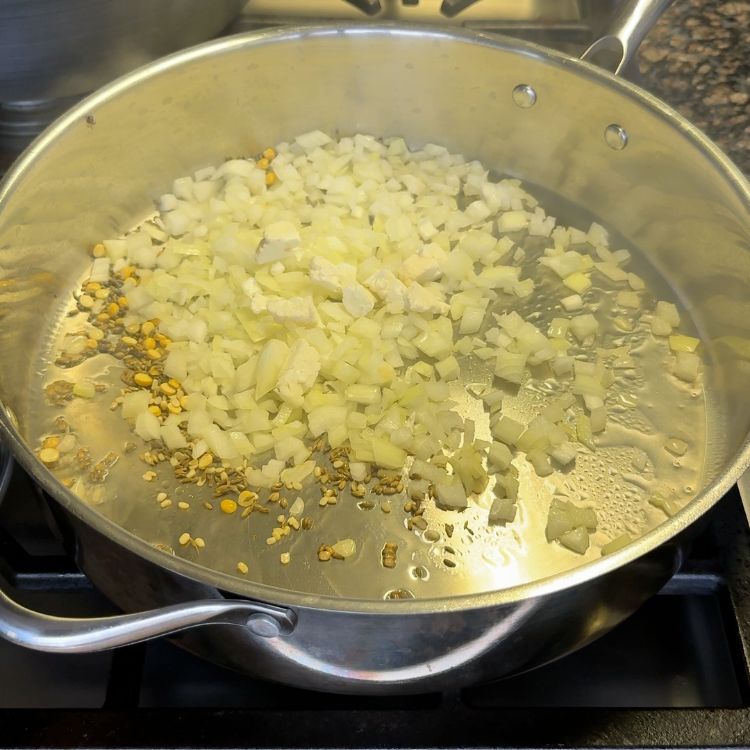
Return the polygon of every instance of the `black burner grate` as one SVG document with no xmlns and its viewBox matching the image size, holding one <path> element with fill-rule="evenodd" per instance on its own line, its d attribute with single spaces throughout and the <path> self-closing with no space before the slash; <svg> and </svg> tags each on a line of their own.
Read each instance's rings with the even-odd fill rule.
<svg viewBox="0 0 750 750">
<path fill-rule="evenodd" d="M 309 692 L 250 679 L 203 661 L 162 640 L 102 654 L 67 656 L 33 653 L 0 641 L 0 747 L 102 748 L 335 747 L 711 747 L 750 746 L 750 688 L 747 659 L 750 630 L 750 539 L 741 503 L 736 489 L 717 507 L 684 568 L 661 593 L 612 633 L 577 653 L 528 674 L 454 693 L 385 697 L 336 696 Z M 54 534 L 44 500 L 22 471 L 17 470 L 0 512 L 0 575 L 12 584 L 19 600 L 46 612 L 65 615 L 104 614 L 114 610 L 76 569 Z"/>
</svg>

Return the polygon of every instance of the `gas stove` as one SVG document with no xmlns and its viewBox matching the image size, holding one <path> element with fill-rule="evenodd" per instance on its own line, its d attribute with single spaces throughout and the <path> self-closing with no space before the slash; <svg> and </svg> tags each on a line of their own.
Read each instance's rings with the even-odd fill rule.
<svg viewBox="0 0 750 750">
<path fill-rule="evenodd" d="M 716 507 L 681 570 L 656 597 L 610 634 L 580 651 L 533 672 L 461 691 L 401 697 L 355 697 L 314 693 L 251 679 L 198 659 L 164 639 L 101 654 L 63 656 L 33 652 L 0 642 L 0 748 L 48 748 L 405 747 L 750 747 L 750 541 L 747 521 L 736 488 Z M 523 37 L 578 55 L 592 40 L 618 2 L 609 0 L 251 0 L 230 33 L 290 23 L 394 21 L 461 25 Z M 106 615 L 116 612 L 75 566 L 74 543 L 57 528 L 46 497 L 17 466 L 0 505 L 0 576 L 18 601 L 41 611 L 64 616 Z M 0 105 L 0 172 L 44 122 L 25 113 L 22 123 Z"/>
<path fill-rule="evenodd" d="M 603 638 L 576 653 L 527 674 L 454 692 L 400 697 L 350 697 L 310 692 L 251 679 L 198 659 L 164 639 L 97 655 L 58 655 L 35 653 L 0 640 L 0 748 L 37 747 L 61 748 L 378 747 L 681 747 L 750 746 L 750 548 L 747 523 L 736 489 L 717 506 L 680 573 L 638 613 Z M 65 616 L 106 615 L 116 611 L 75 567 L 72 544 L 56 527 L 47 500 L 21 469 L 16 467 L 0 509 L 0 574 L 18 601 L 42 611 Z"/>
</svg>

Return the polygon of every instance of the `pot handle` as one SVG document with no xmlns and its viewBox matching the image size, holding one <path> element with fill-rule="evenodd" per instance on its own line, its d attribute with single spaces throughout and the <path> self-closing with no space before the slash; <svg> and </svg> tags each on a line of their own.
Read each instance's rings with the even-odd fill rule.
<svg viewBox="0 0 750 750">
<path fill-rule="evenodd" d="M 672 0 L 625 0 L 609 24 L 606 33 L 589 46 L 580 59 L 596 64 L 618 75 L 631 60 L 643 39 Z"/>
<path fill-rule="evenodd" d="M 0 588 L 0 637 L 24 647 L 40 651 L 60 653 L 84 653 L 101 651 L 132 644 L 195 627 L 212 624 L 228 624 L 244 626 L 257 636 L 268 638 L 289 634 L 294 629 L 297 619 L 293 611 L 272 605 L 244 600 L 210 599 L 174 605 L 139 613 L 96 618 L 66 618 L 47 615 L 26 608 L 16 602 Z"/>
</svg>

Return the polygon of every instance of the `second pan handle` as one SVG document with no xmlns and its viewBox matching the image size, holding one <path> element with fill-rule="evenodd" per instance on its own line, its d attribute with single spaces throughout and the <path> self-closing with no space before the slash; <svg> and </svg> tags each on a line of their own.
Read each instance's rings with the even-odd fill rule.
<svg viewBox="0 0 750 750">
<path fill-rule="evenodd" d="M 254 635 L 263 638 L 272 638 L 289 634 L 294 630 L 297 620 L 295 612 L 278 606 L 246 600 L 210 599 L 173 605 L 140 613 L 91 618 L 66 618 L 46 615 L 24 607 L 15 601 L 0 585 L 0 638 L 30 649 L 58 653 L 78 653 L 95 652 L 132 644 L 199 626 L 214 624 L 228 624 L 242 626 Z"/>
<path fill-rule="evenodd" d="M 598 39 L 581 55 L 581 59 L 597 65 L 619 75 L 632 58 L 643 39 L 672 0 L 624 0 L 617 12 L 609 24 L 606 33 Z"/>
</svg>

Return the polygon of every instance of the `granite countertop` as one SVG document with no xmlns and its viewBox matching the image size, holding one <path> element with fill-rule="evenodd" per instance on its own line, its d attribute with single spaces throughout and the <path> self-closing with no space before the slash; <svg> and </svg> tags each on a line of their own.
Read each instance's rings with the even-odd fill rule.
<svg viewBox="0 0 750 750">
<path fill-rule="evenodd" d="M 750 0 L 675 0 L 644 41 L 638 53 L 638 64 L 645 81 L 646 88 L 672 106 L 715 141 L 746 175 L 750 176 Z"/>
</svg>

